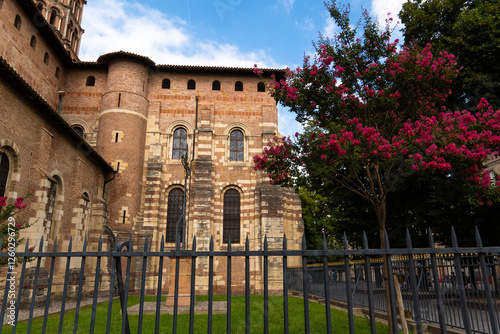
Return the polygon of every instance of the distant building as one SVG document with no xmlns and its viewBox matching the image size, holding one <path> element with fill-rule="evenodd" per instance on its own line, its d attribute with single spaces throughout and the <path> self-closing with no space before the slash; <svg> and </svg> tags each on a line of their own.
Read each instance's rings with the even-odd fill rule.
<svg viewBox="0 0 500 334">
<path fill-rule="evenodd" d="M 56 1 L 0 0 L 0 194 L 13 198 L 31 193 L 30 206 L 25 218 L 35 225 L 24 231 L 31 244 L 45 237 L 44 248 L 51 250 L 57 236 L 57 249 L 65 251 L 72 236 L 74 250 L 81 250 L 84 238 L 88 236 L 88 250 L 96 250 L 99 237 L 103 236 L 109 250 L 112 244 L 111 229 L 120 242 L 132 237 L 135 249 L 142 249 L 147 236 L 152 251 L 159 250 L 160 239 L 164 235 L 167 249 L 175 247 L 176 231 L 183 235 L 182 213 L 185 194 L 187 202 L 186 231 L 187 249 L 196 235 L 198 250 L 208 250 L 211 235 L 216 250 L 226 249 L 230 236 L 233 249 L 243 249 L 247 237 L 252 250 L 262 249 L 265 235 L 273 248 L 282 248 L 282 236 L 286 233 L 289 249 L 300 249 L 303 230 L 300 200 L 292 190 L 270 185 L 267 176 L 253 168 L 252 156 L 261 153 L 268 140 L 278 135 L 276 102 L 266 91 L 266 85 L 248 68 L 158 65 L 147 57 L 121 51 L 102 55 L 94 62 L 79 62 L 78 55 L 82 33 L 81 18 L 85 1 L 75 0 Z M 198 258 L 197 291 L 202 292 L 207 290 L 208 259 Z M 215 259 L 216 291 L 225 292 L 226 259 Z M 258 292 L 262 289 L 262 262 L 253 259 L 251 290 Z M 238 290 L 243 288 L 243 260 L 235 259 L 232 281 Z M 280 263 L 272 260 L 270 289 L 280 290 Z M 156 287 L 157 263 L 149 262 L 147 288 L 152 292 Z M 186 154 L 192 166 L 185 188 L 185 170 L 180 159 Z M 284 70 L 264 70 L 264 77 L 271 82 L 271 73 L 282 77 Z M 62 280 L 65 265 L 58 261 L 56 268 Z M 138 289 L 140 282 L 133 274 L 131 289 Z M 74 261 L 71 267 L 78 271 L 81 264 Z M 93 270 L 93 263 L 88 262 L 88 269 Z"/>
</svg>

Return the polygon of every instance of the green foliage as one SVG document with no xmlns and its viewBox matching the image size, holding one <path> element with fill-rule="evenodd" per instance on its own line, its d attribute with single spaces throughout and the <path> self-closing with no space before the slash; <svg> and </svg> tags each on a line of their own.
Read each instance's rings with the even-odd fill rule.
<svg viewBox="0 0 500 334">
<path fill-rule="evenodd" d="M 482 0 L 411 0 L 404 4 L 400 15 L 402 22 L 405 26 L 402 30 L 404 34 L 406 44 L 416 43 L 422 47 L 430 42 L 437 51 L 445 50 L 456 55 L 459 66 L 463 67 L 457 79 L 452 86 L 452 93 L 446 104 L 453 109 L 469 109 L 475 107 L 481 98 L 485 98 L 496 108 L 500 108 L 500 65 L 498 61 L 500 57 L 500 21 L 497 16 L 500 11 L 500 1 Z"/>
<path fill-rule="evenodd" d="M 317 55 L 313 60 L 306 56 L 303 66 L 287 72 L 286 79 L 270 84 L 271 93 L 278 102 L 291 108 L 305 127 L 305 132 L 292 138 L 275 138 L 260 156 L 255 156 L 256 169 L 265 170 L 273 184 L 303 186 L 314 198 L 306 198 L 308 210 L 313 205 L 328 206 L 322 217 L 315 210 L 305 215 L 306 231 L 316 228 L 324 229 L 339 239 L 342 231 L 350 231 L 348 239 L 352 245 L 361 246 L 362 231 L 378 236 L 380 246 L 384 248 L 384 234 L 387 230 L 391 239 L 400 241 L 392 244 L 404 245 L 406 227 L 415 233 L 420 241 L 425 243 L 425 225 L 439 220 L 425 209 L 423 203 L 430 203 L 429 196 L 446 197 L 450 191 L 457 195 L 452 202 L 435 200 L 435 213 L 466 203 L 470 208 L 483 204 L 492 205 L 499 200 L 499 185 L 492 184 L 488 173 L 484 168 L 484 161 L 498 155 L 500 140 L 500 110 L 495 111 L 483 98 L 473 112 L 447 110 L 445 103 L 450 93 L 450 85 L 457 75 L 455 56 L 443 51 L 435 53 L 430 43 L 422 49 L 415 42 L 400 50 L 396 47 L 399 41 L 390 41 L 391 32 L 388 27 L 381 31 L 365 11 L 363 18 L 363 33 L 350 23 L 348 10 L 341 10 L 333 0 L 326 8 L 342 31 L 332 39 L 321 37 L 316 46 Z M 312 244 L 317 237 L 310 230 L 309 234 Z M 334 224 L 334 228 L 325 229 L 325 224 Z M 326 205 L 317 204 L 326 198 Z"/>
</svg>

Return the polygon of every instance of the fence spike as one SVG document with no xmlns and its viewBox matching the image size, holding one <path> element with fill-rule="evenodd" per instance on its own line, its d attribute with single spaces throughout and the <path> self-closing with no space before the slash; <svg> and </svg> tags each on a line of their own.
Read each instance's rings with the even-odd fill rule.
<svg viewBox="0 0 500 334">
<path fill-rule="evenodd" d="M 344 231 L 343 237 L 343 241 L 344 249 L 347 250 L 348 250 L 348 243 L 346 234 Z"/>
<path fill-rule="evenodd" d="M 102 250 L 102 234 L 99 239 L 98 250 L 98 252 L 101 252 Z"/>
<path fill-rule="evenodd" d="M 228 243 L 227 250 L 230 251 L 231 251 L 231 235 L 229 235 L 228 238 Z"/>
<path fill-rule="evenodd" d="M 40 241 L 39 248 L 39 252 L 42 252 L 43 250 L 44 236 L 42 236 Z"/>
<path fill-rule="evenodd" d="M 249 238 L 247 234 L 245 244 L 245 250 L 248 251 L 249 251 Z"/>
<path fill-rule="evenodd" d="M 323 239 L 322 241 L 323 245 L 323 249 L 326 250 L 327 250 L 327 244 L 326 235 L 324 231 L 323 232 Z"/>
<path fill-rule="evenodd" d="M 458 242 L 454 227 L 452 226 L 451 230 L 452 238 L 452 246 L 456 248 L 457 246 L 458 248 Z"/>
<path fill-rule="evenodd" d="M 475 235 L 477 246 L 478 247 L 483 247 L 483 245 L 479 230 L 478 229 L 477 224 L 475 227 Z"/>
<path fill-rule="evenodd" d="M 283 250 L 286 250 L 287 246 L 287 242 L 286 233 L 284 233 L 283 236 Z"/>
<path fill-rule="evenodd" d="M 302 236 L 302 248 L 303 250 L 307 250 L 307 246 L 306 241 L 305 232 Z"/>
<path fill-rule="evenodd" d="M 57 242 L 58 240 L 56 235 L 54 242 L 53 248 L 53 252 L 56 252 L 57 246 Z"/>
<path fill-rule="evenodd" d="M 430 227 L 428 229 L 428 233 L 429 247 L 433 249 L 435 248 L 435 246 L 433 234 Z"/>
<path fill-rule="evenodd" d="M 410 234 L 408 228 L 406 230 L 406 238 L 407 248 L 408 248 L 412 249 L 412 242 Z"/>
<path fill-rule="evenodd" d="M 264 238 L 264 249 L 267 250 L 267 243 L 268 245 L 267 237 L 267 233 Z"/>
<path fill-rule="evenodd" d="M 83 248 L 83 252 L 86 252 L 87 246 L 87 236 L 85 236 L 84 241 Z"/>
<path fill-rule="evenodd" d="M 68 252 L 71 252 L 72 246 L 72 237 L 71 235 L 70 240 L 68 246 Z"/>
<path fill-rule="evenodd" d="M 160 252 L 164 252 L 164 235 L 162 235 L 160 246 Z"/>
<path fill-rule="evenodd" d="M 193 236 L 192 246 L 192 250 L 195 251 L 197 246 L 196 241 L 196 236 Z"/>
<path fill-rule="evenodd" d="M 210 251 L 213 251 L 214 243 L 213 239 L 213 235 L 211 235 L 210 240 L 209 247 Z"/>
<path fill-rule="evenodd" d="M 363 231 L 363 245 L 364 249 L 368 250 L 369 248 L 367 236 L 365 231 Z"/>
<path fill-rule="evenodd" d="M 27 254 L 29 247 L 29 238 L 28 236 L 27 241 L 25 247 L 25 251 Z M 43 236 L 42 237 L 43 239 Z"/>
</svg>

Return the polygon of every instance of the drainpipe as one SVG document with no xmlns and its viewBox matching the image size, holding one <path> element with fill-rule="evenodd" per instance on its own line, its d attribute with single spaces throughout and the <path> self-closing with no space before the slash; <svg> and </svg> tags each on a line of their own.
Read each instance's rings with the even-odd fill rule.
<svg viewBox="0 0 500 334">
<path fill-rule="evenodd" d="M 192 179 L 192 166 L 195 156 L 195 137 L 197 129 L 199 102 L 199 97 L 198 95 L 194 98 L 196 99 L 195 116 L 195 126 L 193 132 L 192 156 L 192 158 L 189 164 L 189 169 L 190 171 L 189 176 L 189 189 L 191 189 Z M 184 233 L 186 232 L 188 224 L 189 211 L 189 207 L 187 207 L 185 226 Z M 185 184 L 185 196 L 187 190 Z"/>
<path fill-rule="evenodd" d="M 115 178 L 117 171 L 113 171 L 113 177 L 111 179 L 107 180 L 104 181 L 103 190 L 103 198 L 105 198 L 105 191 L 107 183 L 115 179 Z"/>
</svg>

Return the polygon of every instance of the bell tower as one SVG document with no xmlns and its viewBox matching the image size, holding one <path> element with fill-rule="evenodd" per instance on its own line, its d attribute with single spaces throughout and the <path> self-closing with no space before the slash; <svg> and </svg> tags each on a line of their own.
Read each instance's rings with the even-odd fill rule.
<svg viewBox="0 0 500 334">
<path fill-rule="evenodd" d="M 79 48 L 82 35 L 84 31 L 81 26 L 83 7 L 86 3 L 86 0 L 64 0 L 60 1 L 54 0 L 36 0 L 37 6 L 45 20 L 54 28 L 66 50 L 71 54 L 71 58 L 74 60 L 78 59 Z"/>
</svg>

